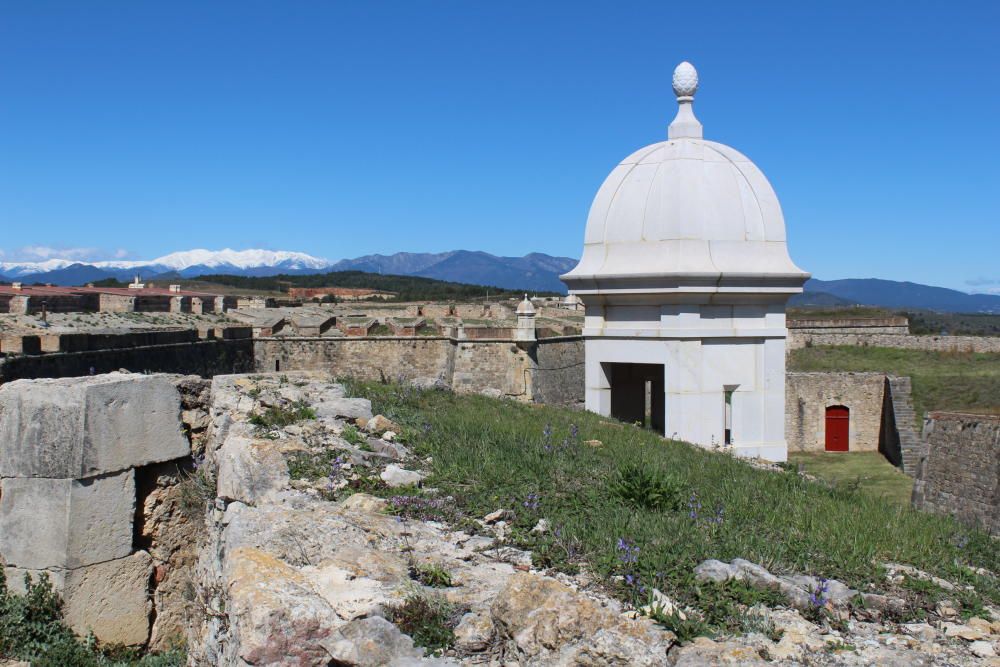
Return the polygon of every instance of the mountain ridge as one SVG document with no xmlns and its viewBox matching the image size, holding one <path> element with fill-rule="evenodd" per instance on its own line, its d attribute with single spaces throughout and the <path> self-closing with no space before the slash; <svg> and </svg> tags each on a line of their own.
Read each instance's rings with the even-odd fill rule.
<svg viewBox="0 0 1000 667">
<path fill-rule="evenodd" d="M 357 271 L 429 278 L 446 281 L 528 291 L 567 291 L 559 276 L 576 266 L 577 259 L 534 252 L 520 257 L 497 256 L 483 251 L 455 250 L 436 253 L 412 253 L 374 254 L 332 262 L 300 252 L 252 249 L 236 251 L 229 248 L 217 251 L 198 249 L 171 253 L 153 260 L 115 260 L 91 262 L 63 259 L 50 259 L 39 262 L 0 262 L 0 280 L 51 283 L 61 285 L 78 285 L 107 278 L 130 280 L 136 273 L 149 280 L 219 274 L 252 277 L 316 274 L 338 271 Z M 863 305 L 897 309 L 916 309 L 971 313 L 1000 313 L 1000 295 L 974 294 L 911 282 L 869 278 L 859 279 L 822 280 L 813 278 L 806 282 L 804 294 L 792 298 L 791 305 Z"/>
</svg>

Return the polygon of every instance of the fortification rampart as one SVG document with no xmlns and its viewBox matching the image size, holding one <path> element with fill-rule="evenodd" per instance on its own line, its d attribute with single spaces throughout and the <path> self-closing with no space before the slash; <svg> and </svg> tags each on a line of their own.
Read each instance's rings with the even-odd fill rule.
<svg viewBox="0 0 1000 667">
<path fill-rule="evenodd" d="M 208 377 L 222 373 L 245 372 L 253 369 L 253 345 L 249 338 L 237 339 L 222 339 L 196 340 L 187 342 L 103 349 L 90 349 L 83 351 L 0 357 L 0 383 L 27 378 L 50 378 L 82 376 L 109 372 L 121 369 L 146 373 L 158 372 L 192 374 Z"/>
<path fill-rule="evenodd" d="M 785 433 L 789 451 L 824 451 L 826 436 L 826 409 L 836 406 L 843 406 L 849 409 L 849 451 L 877 451 L 882 437 L 883 415 L 883 403 L 886 381 L 884 373 L 818 372 L 788 372 L 786 376 L 786 388 Z"/>
<path fill-rule="evenodd" d="M 919 464 L 913 494 L 913 504 L 915 508 L 949 514 L 970 525 L 977 525 L 994 534 L 1000 534 L 1000 416 L 993 416 L 938 412 L 932 412 L 924 422 L 923 436 L 927 449 Z"/>
<path fill-rule="evenodd" d="M 835 333 L 816 330 L 801 330 L 789 329 L 787 348 L 789 350 L 812 346 L 859 346 L 882 347 L 947 352 L 980 353 L 1000 353 L 1000 337 L 954 336 L 934 336 L 880 333 Z"/>
<path fill-rule="evenodd" d="M 255 368 L 259 371 L 312 370 L 329 372 L 335 375 L 349 375 L 370 380 L 428 378 L 440 379 L 459 392 L 479 392 L 507 396 L 521 400 L 557 403 L 576 403 L 583 399 L 583 346 L 580 337 L 549 338 L 532 342 L 520 342 L 507 338 L 468 339 L 443 336 L 383 337 L 307 337 L 255 338 L 254 343 Z"/>
</svg>

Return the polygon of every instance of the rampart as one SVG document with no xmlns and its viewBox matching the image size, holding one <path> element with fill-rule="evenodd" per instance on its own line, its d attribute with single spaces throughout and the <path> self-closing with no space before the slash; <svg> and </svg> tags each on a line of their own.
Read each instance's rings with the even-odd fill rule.
<svg viewBox="0 0 1000 667">
<path fill-rule="evenodd" d="M 857 346 L 882 347 L 947 352 L 978 353 L 1000 353 L 1000 337 L 954 336 L 938 336 L 878 333 L 844 333 L 824 332 L 812 330 L 798 330 L 790 328 L 786 348 L 790 350 L 813 346 Z"/>
<path fill-rule="evenodd" d="M 931 412 L 924 423 L 923 436 L 927 449 L 919 464 L 913 494 L 913 504 L 916 508 L 952 515 L 966 524 L 979 526 L 993 534 L 1000 534 L 1000 416 L 993 416 L 939 412 Z"/>
<path fill-rule="evenodd" d="M 134 372 L 150 373 L 157 372 L 195 374 L 207 377 L 222 373 L 245 372 L 253 369 L 253 345 L 249 338 L 237 339 L 215 339 L 163 344 L 146 345 L 20 356 L 0 357 L 0 383 L 27 378 L 73 377 L 110 372 L 124 368 Z"/>
<path fill-rule="evenodd" d="M 825 417 L 826 409 L 833 406 L 843 406 L 849 409 L 849 451 L 877 451 L 883 436 L 883 407 L 886 379 L 884 373 L 869 373 L 833 372 L 829 373 L 789 372 L 786 376 L 786 386 L 785 433 L 789 451 L 825 451 Z"/>
<path fill-rule="evenodd" d="M 578 403 L 583 397 L 583 343 L 580 337 L 558 337 L 529 342 L 516 342 L 508 338 L 457 338 L 445 336 L 381 337 L 307 337 L 255 338 L 253 344 L 256 371 L 315 370 L 373 380 L 388 380 L 426 378 L 441 380 L 459 392 L 482 392 L 525 400 L 552 403 Z"/>
</svg>

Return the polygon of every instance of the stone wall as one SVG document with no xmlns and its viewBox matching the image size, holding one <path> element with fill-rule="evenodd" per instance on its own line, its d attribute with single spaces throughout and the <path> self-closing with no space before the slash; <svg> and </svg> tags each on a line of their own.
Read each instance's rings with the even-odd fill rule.
<svg viewBox="0 0 1000 667">
<path fill-rule="evenodd" d="M 954 413 L 932 412 L 925 421 L 922 435 L 928 449 L 919 464 L 913 494 L 913 505 L 917 508 L 951 515 L 967 524 L 980 526 L 992 534 L 1000 534 L 1000 417 Z"/>
<path fill-rule="evenodd" d="M 64 601 L 65 621 L 81 636 L 92 631 L 100 641 L 145 647 L 154 618 L 175 619 L 175 626 L 159 635 L 176 639 L 182 630 L 177 615 L 168 610 L 179 594 L 157 611 L 154 604 L 156 585 L 163 582 L 177 553 L 194 547 L 189 533 L 168 528 L 162 515 L 156 520 L 147 513 L 147 502 L 157 489 L 180 481 L 180 466 L 190 461 L 191 446 L 182 429 L 180 395 L 170 377 L 114 373 L 96 377 L 14 381 L 0 387 L 0 555 L 11 587 L 23 588 L 25 574 L 35 578 L 45 572 Z M 168 548 L 160 538 L 169 535 Z"/>
<path fill-rule="evenodd" d="M 13 356 L 0 359 L 0 383 L 25 378 L 70 377 L 111 372 L 122 368 L 137 372 L 160 372 L 194 374 L 208 377 L 221 373 L 244 372 L 253 369 L 253 345 L 250 339 L 215 339 L 181 343 L 123 348 L 90 350 L 79 352 L 63 352 L 30 356 Z"/>
<path fill-rule="evenodd" d="M 536 343 L 535 366 L 532 376 L 535 401 L 549 404 L 582 405 L 585 390 L 584 363 L 584 339 L 579 336 L 541 339 Z"/>
<path fill-rule="evenodd" d="M 873 334 L 892 334 L 909 335 L 909 323 L 907 317 L 887 317 L 885 318 L 847 318 L 825 319 L 788 319 L 787 324 L 788 329 L 793 332 L 816 333 L 850 333 Z"/>
<path fill-rule="evenodd" d="M 945 352 L 1000 353 L 1000 337 L 954 336 L 936 336 L 878 333 L 874 334 L 864 333 L 836 333 L 789 329 L 787 344 L 787 350 L 813 346 L 857 346 L 884 347 Z"/>
<path fill-rule="evenodd" d="M 254 340 L 255 369 L 262 372 L 311 370 L 372 380 L 410 379 L 419 377 L 441 379 L 457 391 L 482 392 L 525 400 L 560 403 L 578 403 L 583 397 L 583 344 L 580 338 L 555 338 L 529 343 L 521 343 L 508 339 L 469 339 L 440 336 L 417 336 L 413 337 L 356 337 L 348 338 L 310 337 L 259 338 Z"/>
<path fill-rule="evenodd" d="M 849 451 L 878 451 L 883 437 L 883 406 L 887 376 L 881 373 L 821 373 L 787 372 L 786 377 L 785 434 L 789 452 L 798 451 L 825 451 L 825 437 L 826 407 L 842 405 L 849 409 Z"/>
</svg>

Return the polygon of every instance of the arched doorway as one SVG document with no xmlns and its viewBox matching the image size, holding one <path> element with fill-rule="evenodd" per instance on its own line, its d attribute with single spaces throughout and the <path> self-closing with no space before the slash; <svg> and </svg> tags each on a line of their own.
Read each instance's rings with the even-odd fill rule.
<svg viewBox="0 0 1000 667">
<path fill-rule="evenodd" d="M 841 405 L 826 407 L 825 424 L 825 451 L 844 452 L 849 451 L 849 434 L 850 412 L 849 408 Z"/>
</svg>

